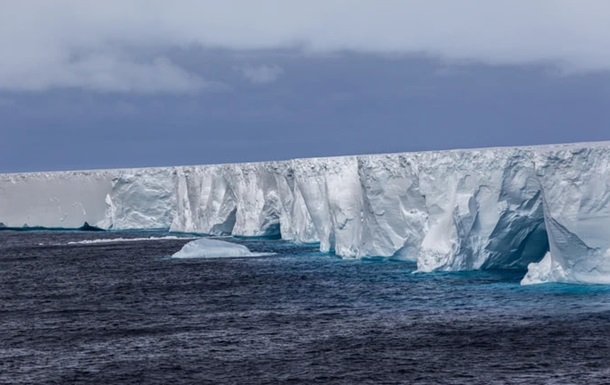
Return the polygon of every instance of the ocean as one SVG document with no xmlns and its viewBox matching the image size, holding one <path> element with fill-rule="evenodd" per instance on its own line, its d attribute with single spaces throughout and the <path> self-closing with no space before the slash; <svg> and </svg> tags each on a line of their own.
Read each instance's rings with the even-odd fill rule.
<svg viewBox="0 0 610 385">
<path fill-rule="evenodd" d="M 222 238 L 248 246 L 252 251 L 273 254 L 260 257 L 176 260 L 169 257 L 191 239 L 185 235 L 149 232 L 0 231 L 0 384 L 507 384 L 610 384 L 610 287 L 551 284 L 521 287 L 519 281 L 525 272 L 489 271 L 420 274 L 413 263 L 376 258 L 347 261 L 318 251 L 317 245 L 297 245 L 283 240 Z"/>
</svg>

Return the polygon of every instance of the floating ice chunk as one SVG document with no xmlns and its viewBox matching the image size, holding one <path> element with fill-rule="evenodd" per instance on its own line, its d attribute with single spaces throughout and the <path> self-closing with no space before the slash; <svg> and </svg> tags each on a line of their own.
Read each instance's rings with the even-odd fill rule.
<svg viewBox="0 0 610 385">
<path fill-rule="evenodd" d="M 566 282 L 567 280 L 566 274 L 561 265 L 553 261 L 550 252 L 547 252 L 542 260 L 537 263 L 530 263 L 528 266 L 528 272 L 521 281 L 521 285 L 526 285 L 539 284 L 553 282 Z"/>
<path fill-rule="evenodd" d="M 235 257 L 241 257 L 258 256 L 262 254 L 254 254 L 245 246 L 229 242 L 214 239 L 202 238 L 190 242 L 184 245 L 181 250 L 172 255 L 172 258 L 212 258 Z"/>
</svg>

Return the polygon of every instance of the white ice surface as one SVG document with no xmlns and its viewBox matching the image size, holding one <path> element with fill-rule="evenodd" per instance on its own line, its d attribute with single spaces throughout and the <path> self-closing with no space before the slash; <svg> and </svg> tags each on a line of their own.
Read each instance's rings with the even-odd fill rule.
<svg viewBox="0 0 610 385">
<path fill-rule="evenodd" d="M 0 174 L 0 222 L 9 227 L 35 226 L 69 228 L 79 228 L 86 222 L 92 225 L 104 220 L 106 215 L 105 198 L 112 190 L 112 180 L 114 171 L 110 170 L 94 171 L 58 172 L 19 174 Z"/>
<path fill-rule="evenodd" d="M 522 285 L 528 285 L 545 283 L 550 282 L 568 282 L 568 278 L 562 266 L 552 259 L 550 252 L 547 252 L 542 260 L 537 263 L 531 263 L 528 267 L 528 271 L 524 278 L 520 281 Z"/>
<path fill-rule="evenodd" d="M 76 228 L 85 222 L 106 229 L 142 229 L 163 228 L 177 231 L 219 235 L 258 236 L 278 236 L 296 242 L 319 242 L 321 251 L 329 251 L 346 258 L 380 256 L 416 261 L 420 272 L 504 268 L 544 271 L 546 254 L 563 274 L 538 274 L 538 281 L 561 281 L 579 283 L 610 283 L 610 142 L 512 148 L 498 148 L 302 159 L 273 162 L 138 169 L 0 175 L 0 222 L 10 227 L 37 226 Z"/>
<path fill-rule="evenodd" d="M 569 283 L 610 284 L 610 146 L 589 146 L 581 148 L 554 150 L 544 156 L 536 154 L 537 176 L 540 181 L 544 208 L 545 224 L 547 229 L 550 248 L 550 252 L 540 264 L 529 265 L 528 277 L 537 271 L 546 277 L 532 282 L 526 281 L 522 283 L 564 282 Z"/>
<path fill-rule="evenodd" d="M 258 254 L 254 254 L 245 246 L 229 242 L 214 239 L 202 238 L 190 242 L 184 245 L 182 249 L 172 255 L 172 258 L 213 258 L 236 257 L 248 257 L 255 256 Z"/>
</svg>

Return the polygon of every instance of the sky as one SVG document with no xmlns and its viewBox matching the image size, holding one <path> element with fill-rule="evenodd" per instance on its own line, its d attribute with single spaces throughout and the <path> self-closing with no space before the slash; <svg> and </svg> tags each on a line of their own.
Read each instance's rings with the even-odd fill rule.
<svg viewBox="0 0 610 385">
<path fill-rule="evenodd" d="M 608 0 L 453 0 L 383 0 L 260 0 L 206 1 L 110 0 L 102 2 L 75 0 L 0 0 L 0 172 L 16 172 L 244 162 L 304 157 L 610 140 L 610 9 Z"/>
</svg>

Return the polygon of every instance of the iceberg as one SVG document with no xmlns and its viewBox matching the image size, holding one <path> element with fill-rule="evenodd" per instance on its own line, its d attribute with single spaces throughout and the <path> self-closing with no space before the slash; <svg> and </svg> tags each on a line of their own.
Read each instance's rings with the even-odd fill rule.
<svg viewBox="0 0 610 385">
<path fill-rule="evenodd" d="M 172 258 L 212 258 L 235 257 L 243 257 L 256 256 L 256 254 L 251 253 L 249 249 L 245 246 L 229 242 L 214 239 L 202 238 L 190 242 L 184 245 L 182 249 L 172 255 Z"/>
<path fill-rule="evenodd" d="M 523 284 L 547 282 L 610 283 L 610 141 L 542 146 L 492 148 L 302 159 L 271 162 L 131 169 L 15 174 L 0 174 L 0 221 L 10 228 L 28 225 L 58 228 L 77 228 L 86 223 L 104 229 L 168 229 L 172 231 L 216 235 L 280 237 L 297 243 L 319 243 L 321 252 L 330 252 L 345 258 L 376 256 L 414 261 L 421 272 L 491 269 L 510 269 L 530 271 Z"/>
</svg>

